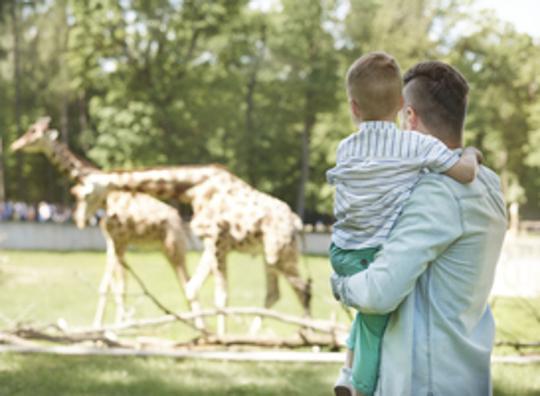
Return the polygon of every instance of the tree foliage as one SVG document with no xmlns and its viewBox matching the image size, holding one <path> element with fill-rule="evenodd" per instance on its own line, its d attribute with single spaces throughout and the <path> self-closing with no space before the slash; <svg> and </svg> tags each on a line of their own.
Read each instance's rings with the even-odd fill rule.
<svg viewBox="0 0 540 396">
<path fill-rule="evenodd" d="M 221 162 L 254 186 L 287 201 L 308 220 L 331 213 L 332 192 L 325 182 L 324 170 L 332 166 L 338 141 L 353 131 L 342 79 L 349 64 L 365 51 L 384 50 L 396 56 L 404 70 L 423 59 L 445 59 L 462 71 L 471 84 L 465 142 L 483 149 L 488 164 L 501 174 L 508 200 L 524 202 L 530 216 L 540 216 L 540 42 L 490 14 L 471 8 L 469 0 L 279 0 L 266 12 L 254 6 L 261 3 L 245 0 L 87 0 L 33 1 L 0 2 L 0 126 L 5 147 L 40 115 L 49 114 L 71 148 L 105 168 Z M 67 184 L 43 157 L 27 155 L 19 158 L 3 150 L 7 198 L 28 201 L 67 199 Z M 20 70 L 15 74 L 15 35 Z M 18 91 L 19 111 L 16 115 L 16 86 Z"/>
</svg>

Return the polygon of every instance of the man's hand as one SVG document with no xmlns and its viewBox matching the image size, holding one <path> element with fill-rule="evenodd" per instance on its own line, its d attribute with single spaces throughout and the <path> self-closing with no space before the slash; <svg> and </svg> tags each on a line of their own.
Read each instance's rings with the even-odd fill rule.
<svg viewBox="0 0 540 396">
<path fill-rule="evenodd" d="M 346 279 L 346 277 L 342 277 L 338 275 L 335 272 L 331 275 L 330 280 L 332 292 L 336 300 L 341 301 L 343 301 L 342 293 L 343 287 L 343 285 Z"/>
</svg>

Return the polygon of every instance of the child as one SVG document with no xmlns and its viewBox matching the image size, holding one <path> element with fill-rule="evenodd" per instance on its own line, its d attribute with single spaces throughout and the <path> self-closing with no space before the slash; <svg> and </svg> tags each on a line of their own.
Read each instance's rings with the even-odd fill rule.
<svg viewBox="0 0 540 396">
<path fill-rule="evenodd" d="M 411 191 L 424 169 L 445 174 L 462 183 L 474 181 L 478 168 L 477 149 L 465 148 L 461 157 L 436 138 L 413 131 L 400 131 L 394 122 L 403 103 L 401 92 L 402 84 L 398 63 L 389 55 L 380 51 L 363 55 L 353 63 L 347 72 L 346 85 L 352 117 L 359 126 L 359 130 L 342 141 L 337 150 L 336 166 L 327 172 L 328 182 L 336 186 L 335 209 L 336 222 L 333 229 L 330 257 L 334 271 L 340 276 L 348 276 L 366 269 L 387 237 Z M 358 391 L 362 395 L 371 395 L 375 390 L 378 378 L 381 342 L 389 315 L 371 315 L 357 313 L 347 343 L 347 359 L 334 388 L 336 396 L 351 395 Z"/>
</svg>

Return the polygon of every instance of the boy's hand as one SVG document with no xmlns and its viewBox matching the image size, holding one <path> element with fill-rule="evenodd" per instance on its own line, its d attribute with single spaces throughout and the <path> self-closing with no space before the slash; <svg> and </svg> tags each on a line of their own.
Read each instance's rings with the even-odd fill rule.
<svg viewBox="0 0 540 396">
<path fill-rule="evenodd" d="M 471 146 L 468 147 L 467 147 L 463 150 L 463 154 L 475 155 L 474 156 L 476 157 L 478 164 L 482 164 L 484 162 L 484 158 L 482 152 L 476 148 Z"/>
</svg>

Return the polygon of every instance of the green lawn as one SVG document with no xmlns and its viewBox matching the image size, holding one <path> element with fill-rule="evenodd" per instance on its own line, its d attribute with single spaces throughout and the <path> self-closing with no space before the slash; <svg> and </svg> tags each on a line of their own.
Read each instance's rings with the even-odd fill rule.
<svg viewBox="0 0 540 396">
<path fill-rule="evenodd" d="M 177 360 L 166 358 L 149 358 L 69 357 L 38 355 L 19 355 L 5 354 L 0 356 L 0 396 L 30 395 L 47 396 L 153 396 L 181 395 L 185 396 L 206 395 L 210 396 L 241 395 L 284 395 L 329 396 L 339 366 L 332 364 L 207 362 L 199 360 Z M 540 394 L 540 365 L 528 366 L 496 365 L 494 369 L 495 396 L 531 396 Z"/>
<path fill-rule="evenodd" d="M 338 368 L 336 364 L 237 363 L 163 358 L 67 357 L 43 355 L 1 354 L 0 359 L 0 395 L 202 395 L 328 395 Z M 7 328 L 13 322 L 51 323 L 62 317 L 71 325 L 89 325 L 92 321 L 97 297 L 96 292 L 104 264 L 104 255 L 100 253 L 84 253 L 8 252 L 0 255 L 0 314 L 0 328 Z M 497 322 L 499 339 L 539 340 L 540 335 L 540 321 L 534 317 L 538 314 L 540 300 L 497 299 L 494 311 Z M 128 254 L 128 260 L 150 288 L 166 305 L 176 310 L 187 309 L 172 271 L 159 253 L 137 252 Z M 229 258 L 230 306 L 262 305 L 264 297 L 264 276 L 260 259 L 245 255 L 234 254 Z M 540 365 L 494 365 L 493 370 L 496 395 L 540 395 Z M 328 284 L 329 267 L 325 258 L 309 256 L 304 259 L 314 282 L 314 317 L 329 318 L 334 311 L 339 320 L 348 321 L 345 314 L 331 296 Z M 141 295 L 132 280 L 128 289 L 129 294 L 128 304 L 133 307 L 137 318 L 159 315 L 159 311 Z M 174 324 L 144 331 L 144 335 L 157 335 L 183 339 L 193 334 L 182 324 Z M 300 314 L 301 309 L 288 285 L 281 283 L 282 298 L 274 308 L 281 311 Z M 295 330 L 291 327 L 273 322 L 266 322 L 262 332 L 270 334 L 286 334 Z M 229 329 L 235 332 L 245 332 L 250 324 L 248 320 L 230 320 Z M 204 305 L 211 306 L 213 285 L 210 279 L 202 291 L 201 298 Z M 190 254 L 188 260 L 191 270 L 198 259 L 198 254 Z M 496 353 L 516 353 L 507 349 L 498 349 Z M 108 319 L 112 317 L 111 308 Z"/>
</svg>

